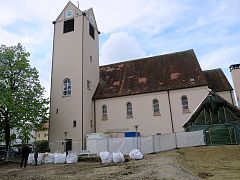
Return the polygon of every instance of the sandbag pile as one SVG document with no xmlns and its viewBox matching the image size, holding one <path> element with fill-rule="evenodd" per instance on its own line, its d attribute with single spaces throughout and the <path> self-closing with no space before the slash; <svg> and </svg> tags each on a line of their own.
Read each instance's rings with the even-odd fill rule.
<svg viewBox="0 0 240 180">
<path fill-rule="evenodd" d="M 113 152 L 112 154 L 113 158 L 113 162 L 116 163 L 121 163 L 125 161 L 123 154 L 120 152 Z"/>
<path fill-rule="evenodd" d="M 100 152 L 99 155 L 101 159 L 102 164 L 111 164 L 112 162 L 112 154 L 111 153 L 107 151 L 102 151 L 104 152 Z"/>
<path fill-rule="evenodd" d="M 133 160 L 139 160 L 143 159 L 143 155 L 140 151 L 139 149 L 133 149 L 129 154 L 129 158 Z"/>
<path fill-rule="evenodd" d="M 66 162 L 67 163 L 74 163 L 78 162 L 78 158 L 76 154 L 73 153 L 69 154 L 66 158 L 66 153 L 60 154 L 62 153 L 38 153 L 38 157 L 37 162 L 38 160 L 38 165 L 41 164 L 61 164 Z M 34 153 L 30 153 L 28 157 L 28 164 L 32 164 L 33 165 L 35 164 Z"/>
<path fill-rule="evenodd" d="M 66 159 L 66 163 L 70 164 L 71 163 L 77 163 L 78 161 L 78 156 L 76 155 L 77 154 L 71 153 L 67 155 Z"/>
<path fill-rule="evenodd" d="M 34 154 L 32 153 L 30 154 L 29 154 L 27 163 L 30 164 L 34 164 L 35 163 L 34 160 Z"/>
<path fill-rule="evenodd" d="M 54 153 L 54 164 L 61 164 L 66 162 L 66 153 L 60 154 L 62 153 Z"/>
<path fill-rule="evenodd" d="M 54 162 L 54 155 L 51 153 L 48 153 L 44 154 L 44 160 L 45 164 L 53 164 Z"/>
<path fill-rule="evenodd" d="M 111 155 L 111 153 L 107 151 L 102 151 L 104 152 L 100 152 L 99 155 L 101 159 L 102 164 L 111 164 L 112 162 L 115 163 L 120 163 L 125 162 L 125 160 L 124 155 L 120 152 L 113 152 Z M 139 160 L 143 159 L 143 153 L 141 153 L 139 149 L 135 149 L 131 150 L 129 154 L 129 158 L 132 160 Z"/>
</svg>

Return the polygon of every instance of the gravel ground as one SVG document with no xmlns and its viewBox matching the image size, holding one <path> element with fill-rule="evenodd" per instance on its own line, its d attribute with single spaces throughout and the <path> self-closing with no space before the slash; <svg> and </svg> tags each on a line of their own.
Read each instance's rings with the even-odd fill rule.
<svg viewBox="0 0 240 180">
<path fill-rule="evenodd" d="M 53 164 L 34 166 L 27 166 L 27 168 L 20 169 L 18 164 L 1 165 L 0 179 L 17 179 L 15 180 L 29 179 L 33 180 L 34 179 L 71 179 L 69 180 L 76 179 L 92 180 L 111 179 L 123 179 L 134 180 L 136 179 L 141 180 L 152 179 L 150 180 L 167 179 L 176 179 L 181 180 L 192 179 L 194 180 L 199 178 L 195 176 L 188 171 L 183 168 L 178 162 L 176 157 L 177 153 L 173 151 L 159 153 L 146 155 L 143 160 L 124 162 L 126 163 L 107 165 L 103 165 L 99 162 L 79 162 L 75 164 Z"/>
</svg>

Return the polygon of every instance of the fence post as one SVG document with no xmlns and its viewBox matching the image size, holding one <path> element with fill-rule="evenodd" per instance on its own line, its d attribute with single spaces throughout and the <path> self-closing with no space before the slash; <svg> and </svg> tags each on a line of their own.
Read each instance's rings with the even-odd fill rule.
<svg viewBox="0 0 240 180">
<path fill-rule="evenodd" d="M 161 144 L 160 137 L 161 139 L 161 135 L 162 134 L 158 135 L 159 139 L 159 153 L 161 150 Z"/>
<path fill-rule="evenodd" d="M 174 132 L 175 138 L 175 142 L 176 150 L 178 148 L 177 145 L 177 137 L 176 132 Z"/>
<path fill-rule="evenodd" d="M 107 137 L 107 150 L 109 153 L 109 137 Z"/>
<path fill-rule="evenodd" d="M 153 152 L 156 153 L 155 145 L 154 140 L 154 135 L 152 135 L 153 147 Z"/>
</svg>

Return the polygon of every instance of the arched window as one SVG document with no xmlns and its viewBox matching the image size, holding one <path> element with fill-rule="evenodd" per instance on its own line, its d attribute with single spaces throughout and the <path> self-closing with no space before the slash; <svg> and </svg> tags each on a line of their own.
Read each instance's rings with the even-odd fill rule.
<svg viewBox="0 0 240 180">
<path fill-rule="evenodd" d="M 156 115 L 160 115 L 159 102 L 157 99 L 154 99 L 153 102 L 153 112 L 155 113 L 153 113 L 156 117 Z"/>
<path fill-rule="evenodd" d="M 187 96 L 184 95 L 181 97 L 183 110 L 184 112 L 189 111 L 188 105 L 188 101 Z"/>
<path fill-rule="evenodd" d="M 64 96 L 71 95 L 71 82 L 69 78 L 65 78 L 67 79 L 64 79 L 63 84 L 63 94 Z"/>
<path fill-rule="evenodd" d="M 107 107 L 108 106 L 104 105 L 102 107 L 102 120 L 107 120 Z"/>
<path fill-rule="evenodd" d="M 132 104 L 133 103 L 127 102 L 127 118 L 132 118 L 133 117 L 132 108 Z"/>
</svg>

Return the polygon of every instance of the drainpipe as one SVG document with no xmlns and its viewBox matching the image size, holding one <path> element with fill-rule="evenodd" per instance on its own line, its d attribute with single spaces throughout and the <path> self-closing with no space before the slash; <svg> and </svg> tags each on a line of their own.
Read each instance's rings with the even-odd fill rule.
<svg viewBox="0 0 240 180">
<path fill-rule="evenodd" d="M 234 107 L 235 105 L 233 99 L 233 90 L 230 90 L 231 100 Z"/>
<path fill-rule="evenodd" d="M 83 71 L 83 67 L 84 55 L 83 56 L 84 48 L 84 18 L 86 15 L 85 11 L 84 13 L 83 11 L 83 20 L 82 35 L 82 150 L 84 150 L 83 143 L 84 145 L 84 134 L 83 130 L 84 130 L 83 128 L 84 124 L 83 120 L 84 116 L 83 113 L 84 111 L 83 104 L 84 106 L 83 99 L 84 101 L 83 96 L 83 92 L 84 80 L 83 75 L 84 75 Z"/>
<path fill-rule="evenodd" d="M 172 115 L 171 105 L 170 98 L 169 91 L 167 91 L 168 95 L 169 106 L 170 112 L 171 121 L 172 129 L 173 134 L 174 132 L 173 120 Z"/>
<path fill-rule="evenodd" d="M 172 133 L 174 133 L 175 137 L 175 142 L 176 150 L 178 148 L 177 145 L 177 139 L 176 132 L 174 130 L 173 119 L 172 115 L 171 104 L 169 90 L 167 91 L 168 95 L 169 106 L 170 112 L 171 121 L 172 129 Z"/>
<path fill-rule="evenodd" d="M 93 119 L 94 123 L 94 131 L 96 134 L 96 107 L 95 100 L 93 101 L 94 105 L 94 121 Z"/>
</svg>

